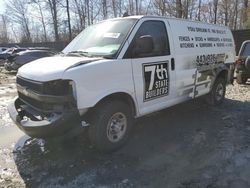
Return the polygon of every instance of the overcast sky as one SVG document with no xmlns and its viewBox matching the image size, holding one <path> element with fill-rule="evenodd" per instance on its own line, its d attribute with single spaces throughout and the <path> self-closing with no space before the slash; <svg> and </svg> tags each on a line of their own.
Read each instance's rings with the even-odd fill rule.
<svg viewBox="0 0 250 188">
<path fill-rule="evenodd" d="M 0 14 L 2 14 L 5 10 L 5 4 L 4 0 L 0 0 Z"/>
</svg>

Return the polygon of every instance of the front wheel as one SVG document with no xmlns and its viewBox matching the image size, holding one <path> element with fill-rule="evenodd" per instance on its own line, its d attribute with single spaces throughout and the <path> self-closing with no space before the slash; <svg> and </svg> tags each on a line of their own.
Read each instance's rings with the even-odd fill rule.
<svg viewBox="0 0 250 188">
<path fill-rule="evenodd" d="M 211 105 L 218 105 L 222 103 L 224 101 L 225 97 L 226 87 L 226 83 L 225 79 L 224 79 L 220 77 L 216 79 L 212 88 L 212 89 L 209 94 L 208 93 L 206 100 L 207 98 L 207 103 Z"/>
<path fill-rule="evenodd" d="M 119 101 L 108 101 L 99 105 L 95 111 L 92 115 L 89 130 L 89 136 L 91 141 L 97 149 L 104 151 L 112 151 L 117 149 L 121 147 L 125 143 L 128 138 L 133 119 L 130 108 L 126 103 Z"/>
</svg>

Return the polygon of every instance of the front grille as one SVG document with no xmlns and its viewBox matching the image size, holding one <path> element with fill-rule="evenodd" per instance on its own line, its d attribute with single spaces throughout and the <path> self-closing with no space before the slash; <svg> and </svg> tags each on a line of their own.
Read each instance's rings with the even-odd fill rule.
<svg viewBox="0 0 250 188">
<path fill-rule="evenodd" d="M 72 105 L 76 106 L 74 101 L 70 102 L 67 101 L 58 103 L 53 103 L 44 101 L 40 101 L 35 99 L 28 95 L 23 94 L 23 93 L 27 87 L 26 93 L 27 92 L 32 91 L 35 93 L 42 95 L 61 96 L 65 95 L 69 95 L 69 92 L 71 92 L 71 88 L 69 86 L 68 81 L 61 81 L 40 82 L 27 79 L 17 76 L 16 80 L 17 84 L 24 88 L 24 91 L 18 90 L 18 95 L 21 101 L 22 101 L 26 104 L 31 106 L 39 111 L 48 112 L 55 111 L 55 110 L 59 111 L 63 108 L 68 108 L 74 106 Z"/>
<path fill-rule="evenodd" d="M 17 75 L 16 82 L 16 83 L 23 87 L 25 87 L 29 88 L 29 89 L 37 92 L 38 93 L 43 93 L 43 84 L 42 82 L 38 82 L 27 79 L 25 79 L 21 77 L 18 77 Z"/>
<path fill-rule="evenodd" d="M 36 100 L 32 98 L 26 96 L 19 92 L 18 91 L 18 95 L 21 100 L 26 104 L 31 106 L 38 110 L 49 111 L 53 110 L 53 106 L 50 104 L 44 103 Z"/>
</svg>

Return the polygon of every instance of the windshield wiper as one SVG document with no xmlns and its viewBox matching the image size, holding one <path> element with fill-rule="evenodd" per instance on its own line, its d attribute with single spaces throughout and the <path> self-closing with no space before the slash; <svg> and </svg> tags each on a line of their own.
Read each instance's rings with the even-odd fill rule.
<svg viewBox="0 0 250 188">
<path fill-rule="evenodd" d="M 74 54 L 80 55 L 81 56 L 92 57 L 92 55 L 91 55 L 87 52 L 85 51 L 78 50 L 74 51 L 71 51 L 67 53 L 67 55 Z"/>
<path fill-rule="evenodd" d="M 105 55 L 93 54 L 89 54 L 89 52 L 78 50 L 74 51 L 71 51 L 66 54 L 66 56 L 69 55 L 79 56 L 92 57 L 98 57 L 106 59 L 114 59 L 114 54 L 110 55 Z"/>
</svg>

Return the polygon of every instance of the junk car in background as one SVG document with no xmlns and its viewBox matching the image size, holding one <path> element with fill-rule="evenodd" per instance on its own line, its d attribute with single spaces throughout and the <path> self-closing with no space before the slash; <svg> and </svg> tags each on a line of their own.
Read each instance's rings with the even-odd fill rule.
<svg viewBox="0 0 250 188">
<path fill-rule="evenodd" d="M 8 57 L 9 57 L 14 54 L 19 52 L 27 50 L 27 48 L 7 48 L 9 49 L 4 50 L 6 51 L 0 52 L 0 65 L 3 66 Z"/>
<path fill-rule="evenodd" d="M 8 49 L 8 47 L 0 47 L 0 53 Z"/>
<path fill-rule="evenodd" d="M 30 49 L 17 53 L 13 54 L 7 58 L 6 63 L 5 61 L 4 66 L 7 71 L 18 70 L 21 66 L 34 60 L 39 59 L 44 57 L 48 57 L 52 56 L 56 54 L 56 52 L 52 51 L 47 48 L 30 48 Z"/>
<path fill-rule="evenodd" d="M 250 76 L 250 40 L 248 40 L 243 42 L 238 55 L 238 60 L 236 62 L 236 80 L 238 84 L 245 84 Z"/>
</svg>

